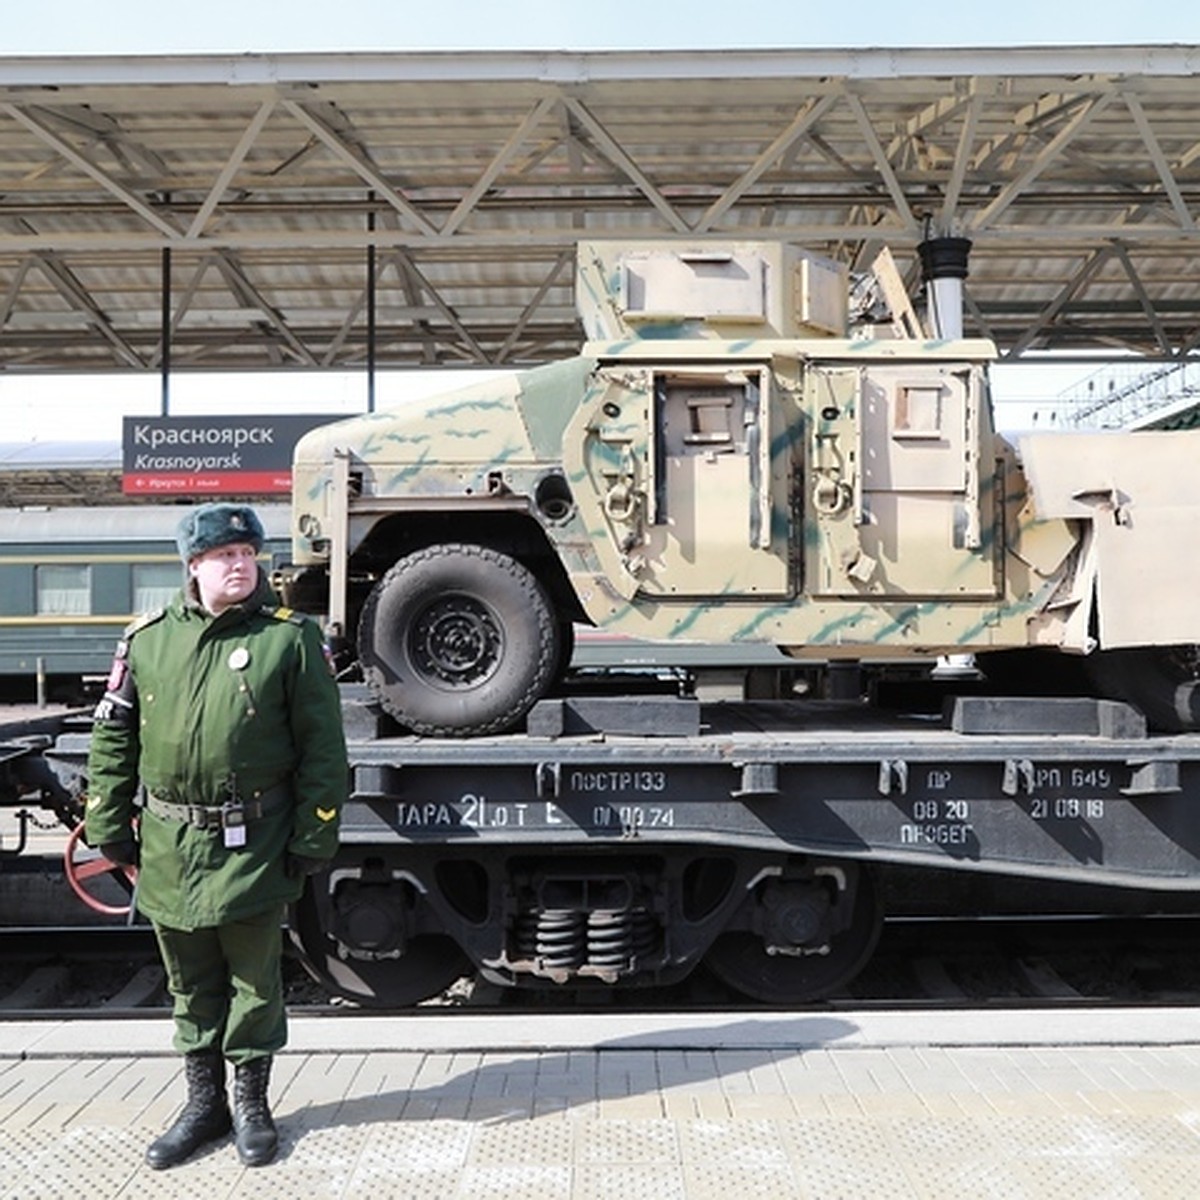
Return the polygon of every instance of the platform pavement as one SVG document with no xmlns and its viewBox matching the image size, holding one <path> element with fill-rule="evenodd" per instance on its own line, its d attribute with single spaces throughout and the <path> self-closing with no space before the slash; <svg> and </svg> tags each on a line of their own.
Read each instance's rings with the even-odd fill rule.
<svg viewBox="0 0 1200 1200">
<path fill-rule="evenodd" d="M 893 1200 L 932 1198 L 1193 1200 L 1200 1192 L 1200 1013 L 1183 1008 L 1065 1012 L 721 1014 L 577 1016 L 434 1014 L 399 1017 L 293 1019 L 290 1048 L 277 1059 L 271 1093 L 282 1136 L 279 1158 L 267 1168 L 243 1169 L 228 1137 L 173 1171 L 153 1172 L 141 1161 L 145 1146 L 173 1116 L 183 1091 L 167 1020 L 0 1023 L 0 1197 L 101 1200 L 111 1197 L 451 1199 L 456 1197 L 583 1198 Z"/>
</svg>

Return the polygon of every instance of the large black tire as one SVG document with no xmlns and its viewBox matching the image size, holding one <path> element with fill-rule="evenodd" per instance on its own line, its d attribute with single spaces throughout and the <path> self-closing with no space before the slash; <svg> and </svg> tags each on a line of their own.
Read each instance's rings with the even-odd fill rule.
<svg viewBox="0 0 1200 1200">
<path fill-rule="evenodd" d="M 1096 651 L 1084 660 L 1095 689 L 1103 696 L 1128 702 L 1141 710 L 1151 728 L 1163 732 L 1190 732 L 1200 730 L 1200 645 L 1181 645 L 1164 647 L 1139 647 Z"/>
<path fill-rule="evenodd" d="M 569 620 L 563 619 L 558 622 L 558 652 L 555 666 L 552 672 L 550 687 L 556 693 L 560 692 L 568 674 L 573 657 L 575 642 L 575 633 L 574 624 Z"/>
<path fill-rule="evenodd" d="M 413 732 L 437 736 L 477 736 L 513 728 L 549 687 L 560 659 L 560 626 L 548 597 L 536 577 L 515 559 L 493 550 L 470 544 L 441 544 L 422 549 L 395 563 L 366 599 L 359 627 L 359 653 L 365 680 L 385 711 Z"/>
</svg>

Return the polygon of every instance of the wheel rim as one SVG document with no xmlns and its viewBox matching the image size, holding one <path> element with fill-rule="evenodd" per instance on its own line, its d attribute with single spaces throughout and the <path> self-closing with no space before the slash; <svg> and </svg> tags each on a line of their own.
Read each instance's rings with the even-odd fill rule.
<svg viewBox="0 0 1200 1200">
<path fill-rule="evenodd" d="M 446 597 L 427 607 L 413 624 L 410 636 L 410 647 L 414 666 L 428 680 L 454 687 L 475 686 L 493 675 L 503 655 L 503 634 L 490 610 L 475 598 L 463 595 Z"/>
</svg>

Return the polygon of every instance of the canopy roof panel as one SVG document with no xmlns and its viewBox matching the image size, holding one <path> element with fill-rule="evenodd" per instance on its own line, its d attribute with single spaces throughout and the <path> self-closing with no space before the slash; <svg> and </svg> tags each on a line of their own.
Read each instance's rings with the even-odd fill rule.
<svg viewBox="0 0 1200 1200">
<path fill-rule="evenodd" d="M 915 246 L 928 235 L 957 234 L 973 240 L 965 332 L 993 337 L 1008 358 L 1046 349 L 1182 358 L 1200 345 L 1200 45 L 946 50 L 376 54 L 0 58 L 0 368 L 45 370 L 162 369 L 165 345 L 172 368 L 358 367 L 516 365 L 572 354 L 581 340 L 572 297 L 574 244 L 583 237 L 784 238 L 862 269 L 887 244 L 916 290 Z"/>
</svg>

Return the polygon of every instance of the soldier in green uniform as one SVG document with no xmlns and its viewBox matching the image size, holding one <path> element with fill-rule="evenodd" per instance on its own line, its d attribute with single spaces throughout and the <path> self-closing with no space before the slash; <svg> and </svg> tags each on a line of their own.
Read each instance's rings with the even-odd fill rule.
<svg viewBox="0 0 1200 1200">
<path fill-rule="evenodd" d="M 136 620 L 119 643 L 104 697 L 97 707 L 89 757 L 86 838 L 114 863 L 139 866 L 137 904 L 154 926 L 174 1004 L 175 1048 L 184 1055 L 187 1101 L 176 1122 L 147 1149 L 147 1162 L 154 1168 L 170 1167 L 234 1127 L 240 1160 L 255 1167 L 273 1159 L 278 1140 L 267 1099 L 271 1060 L 287 1039 L 281 970 L 281 926 L 286 904 L 299 898 L 306 878 L 334 855 L 348 772 L 337 690 L 316 624 L 278 606 L 256 561 L 264 534 L 256 513 L 246 506 L 219 503 L 192 509 L 179 526 L 178 545 L 186 567 L 184 587 L 169 607 Z M 226 1060 L 235 1066 L 233 1116 L 226 1093 Z"/>
</svg>

